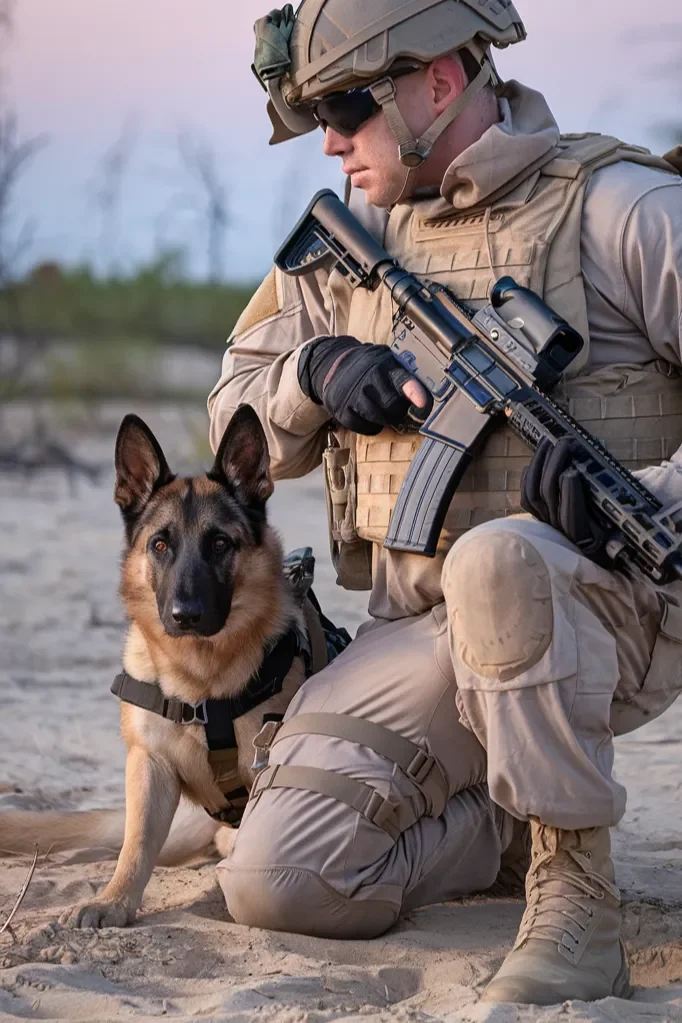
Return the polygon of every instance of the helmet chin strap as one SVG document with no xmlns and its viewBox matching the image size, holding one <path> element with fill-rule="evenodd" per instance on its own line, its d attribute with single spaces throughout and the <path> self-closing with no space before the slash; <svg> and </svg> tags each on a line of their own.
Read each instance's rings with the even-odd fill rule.
<svg viewBox="0 0 682 1023">
<path fill-rule="evenodd" d="M 368 88 L 375 102 L 381 106 L 393 134 L 398 144 L 398 152 L 400 161 L 407 169 L 403 185 L 397 197 L 385 205 L 389 207 L 401 202 L 410 196 L 414 188 L 419 168 L 431 154 L 434 144 L 446 129 L 495 76 L 494 69 L 486 57 L 478 74 L 461 94 L 447 106 L 429 128 L 416 140 L 407 125 L 397 105 L 395 82 L 388 76 L 380 79 Z"/>
</svg>

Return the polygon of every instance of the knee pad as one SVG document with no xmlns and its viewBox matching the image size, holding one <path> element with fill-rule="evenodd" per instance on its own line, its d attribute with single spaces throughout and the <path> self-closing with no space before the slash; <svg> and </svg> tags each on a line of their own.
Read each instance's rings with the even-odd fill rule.
<svg viewBox="0 0 682 1023">
<path fill-rule="evenodd" d="M 522 535 L 511 530 L 487 528 L 477 535 L 460 540 L 447 555 L 443 571 L 443 588 L 448 610 L 452 651 L 475 674 L 496 682 L 507 682 L 532 667 L 543 657 L 551 642 L 553 629 L 552 591 L 549 571 L 537 549 Z"/>
<path fill-rule="evenodd" d="M 225 896 L 228 910 L 236 923 L 272 930 L 285 931 L 319 937 L 343 939 L 366 939 L 379 936 L 395 923 L 401 907 L 375 899 L 353 899 L 343 896 L 312 871 L 301 868 L 280 866 L 247 868 L 242 867 L 232 868 L 228 862 L 217 866 L 218 878 Z"/>
</svg>

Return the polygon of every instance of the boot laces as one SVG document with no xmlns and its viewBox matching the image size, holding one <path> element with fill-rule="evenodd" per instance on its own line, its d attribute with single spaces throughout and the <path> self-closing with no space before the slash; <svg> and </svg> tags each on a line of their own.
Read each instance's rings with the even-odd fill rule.
<svg viewBox="0 0 682 1023">
<path fill-rule="evenodd" d="M 595 915 L 594 900 L 601 901 L 609 894 L 620 903 L 620 893 L 614 885 L 601 875 L 589 869 L 590 854 L 563 850 L 577 865 L 579 872 L 558 865 L 548 866 L 555 856 L 554 849 L 546 849 L 532 864 L 528 879 L 526 908 L 514 948 L 524 945 L 529 938 L 545 940 L 561 944 L 572 951 L 579 946 Z"/>
</svg>

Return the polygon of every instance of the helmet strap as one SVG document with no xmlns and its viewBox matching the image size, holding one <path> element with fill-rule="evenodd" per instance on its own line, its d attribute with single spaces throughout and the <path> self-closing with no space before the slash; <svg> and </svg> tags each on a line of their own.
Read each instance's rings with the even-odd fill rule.
<svg viewBox="0 0 682 1023">
<path fill-rule="evenodd" d="M 407 169 L 405 180 L 398 196 L 389 205 L 394 205 L 405 200 L 412 193 L 419 168 L 431 154 L 434 144 L 454 120 L 474 99 L 494 76 L 494 69 L 486 58 L 482 63 L 480 71 L 463 92 L 445 108 L 429 128 L 416 140 L 407 126 L 396 101 L 396 88 L 393 80 L 389 75 L 370 85 L 369 90 L 376 103 L 382 108 L 392 132 L 398 144 L 398 153 L 400 161 Z"/>
</svg>

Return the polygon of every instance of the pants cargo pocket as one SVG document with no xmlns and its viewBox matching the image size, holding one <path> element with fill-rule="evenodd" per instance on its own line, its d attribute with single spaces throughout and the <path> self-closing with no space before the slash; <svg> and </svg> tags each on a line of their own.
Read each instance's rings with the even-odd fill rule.
<svg viewBox="0 0 682 1023">
<path fill-rule="evenodd" d="M 659 631 L 653 646 L 649 667 L 639 690 L 624 700 L 614 700 L 611 710 L 611 726 L 615 734 L 624 734 L 659 716 L 672 704 L 682 691 L 682 608 L 670 600 L 666 595 L 658 594 L 664 605 Z"/>
</svg>

